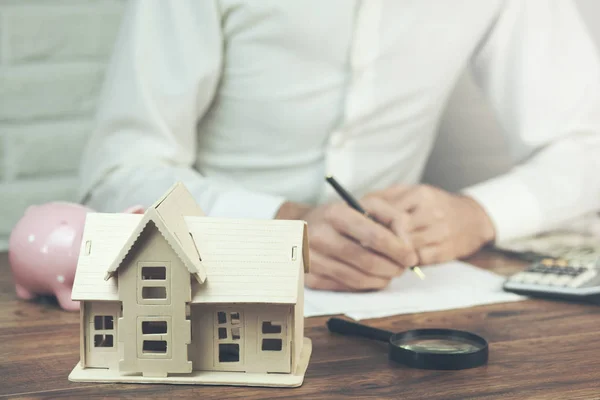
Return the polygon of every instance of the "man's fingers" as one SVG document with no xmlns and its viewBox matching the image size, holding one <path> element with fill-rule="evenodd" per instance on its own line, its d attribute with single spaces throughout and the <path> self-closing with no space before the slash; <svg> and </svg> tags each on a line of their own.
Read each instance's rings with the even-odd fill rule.
<svg viewBox="0 0 600 400">
<path fill-rule="evenodd" d="M 444 244 L 437 244 L 433 245 L 429 245 L 418 249 L 419 256 L 421 265 L 425 265 L 436 264 L 446 262 L 452 260 L 452 252 L 445 248 Z"/>
<path fill-rule="evenodd" d="M 384 288 L 389 284 L 390 278 L 383 278 L 376 276 L 367 274 L 351 265 L 343 263 L 330 257 L 314 252 L 311 258 L 311 264 L 315 265 L 315 270 L 319 274 L 337 282 L 346 287 L 354 291 L 376 290 Z"/>
<path fill-rule="evenodd" d="M 316 251 L 311 256 L 311 265 L 320 262 L 320 254 L 325 255 L 332 259 L 337 260 L 342 263 L 350 265 L 361 271 L 362 274 L 374 277 L 384 278 L 391 278 L 402 274 L 404 270 L 403 266 L 396 263 L 389 259 L 362 246 L 350 238 L 343 235 L 338 232 L 332 227 L 322 227 L 319 233 L 319 240 L 315 240 L 311 243 L 311 247 Z"/>
<path fill-rule="evenodd" d="M 369 196 L 363 199 L 363 203 L 369 214 L 372 217 L 378 222 L 390 229 L 399 237 L 404 240 L 408 240 L 408 236 L 406 234 L 409 230 L 411 221 L 408 213 L 399 210 L 384 200 L 377 197 Z"/>
<path fill-rule="evenodd" d="M 416 254 L 408 233 L 411 228 L 411 220 L 409 214 L 405 212 L 399 211 L 389 203 L 377 197 L 366 197 L 364 201 L 365 206 L 372 217 L 392 231 L 394 234 L 403 244 L 404 258 L 408 264 L 403 264 L 410 266 L 417 262 Z"/>
<path fill-rule="evenodd" d="M 351 290 L 349 288 L 334 280 L 322 275 L 312 272 L 306 275 L 305 282 L 305 286 L 312 289 L 318 290 L 341 291 L 347 292 Z"/>
<path fill-rule="evenodd" d="M 394 205 L 398 210 L 406 212 L 410 212 L 414 210 L 423 203 L 423 195 L 421 191 L 418 187 L 410 190 L 406 192 L 394 201 Z"/>
<path fill-rule="evenodd" d="M 440 224 L 431 225 L 421 230 L 415 231 L 410 234 L 411 242 L 413 243 L 414 247 L 418 249 L 428 245 L 431 245 L 443 243 L 445 241 L 449 241 L 450 237 L 450 232 L 449 228 L 447 224 L 440 223 Z"/>
<path fill-rule="evenodd" d="M 379 197 L 391 202 L 395 201 L 409 191 L 415 187 L 412 185 L 406 185 L 398 184 L 382 190 L 373 192 L 372 195 L 376 197 Z"/>
<path fill-rule="evenodd" d="M 408 221 L 406 224 L 408 233 L 412 233 L 419 230 L 427 229 L 432 226 L 442 223 L 446 216 L 444 212 L 441 208 L 436 208 L 435 205 L 429 206 L 425 205 L 416 209 L 408 215 Z"/>
<path fill-rule="evenodd" d="M 394 203 L 395 206 L 401 210 L 407 212 L 412 212 L 416 209 L 425 206 L 425 208 L 431 208 L 431 204 L 438 198 L 441 191 L 438 189 L 428 185 L 420 185 L 412 188 L 399 197 Z"/>
<path fill-rule="evenodd" d="M 334 257 L 345 263 L 353 266 L 367 276 L 381 278 L 390 278 L 401 275 L 404 271 L 406 265 L 397 263 L 382 255 L 365 248 L 366 244 L 362 246 L 348 238 L 342 236 L 342 240 L 332 245 Z"/>
<path fill-rule="evenodd" d="M 330 223 L 336 230 L 342 234 L 352 238 L 365 247 L 379 253 L 404 266 L 408 266 L 415 262 L 417 257 L 412 248 L 404 241 L 386 227 L 365 217 L 356 211 L 346 206 L 333 208 L 327 217 Z"/>
</svg>

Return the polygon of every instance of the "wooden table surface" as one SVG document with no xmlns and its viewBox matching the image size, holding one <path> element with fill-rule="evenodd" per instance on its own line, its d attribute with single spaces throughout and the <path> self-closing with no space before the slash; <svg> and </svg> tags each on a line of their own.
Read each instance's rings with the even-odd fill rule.
<svg viewBox="0 0 600 400">
<path fill-rule="evenodd" d="M 490 343 L 489 365 L 462 371 L 425 371 L 394 365 L 387 358 L 387 347 L 384 343 L 330 334 L 325 325 L 327 318 L 307 318 L 305 334 L 313 340 L 313 353 L 303 386 L 295 389 L 123 384 L 86 384 L 69 382 L 67 377 L 79 357 L 79 314 L 63 312 L 51 301 L 24 302 L 16 298 L 6 254 L 0 254 L 0 398 L 83 398 L 94 397 L 117 398 L 151 398 L 242 399 L 321 398 L 472 399 L 600 399 L 600 307 L 539 300 L 532 300 L 449 311 L 397 316 L 364 322 L 393 331 L 427 327 L 443 327 L 469 330 L 484 336 Z M 517 271 L 523 265 L 495 255 L 483 253 L 467 261 L 503 274 Z"/>
</svg>

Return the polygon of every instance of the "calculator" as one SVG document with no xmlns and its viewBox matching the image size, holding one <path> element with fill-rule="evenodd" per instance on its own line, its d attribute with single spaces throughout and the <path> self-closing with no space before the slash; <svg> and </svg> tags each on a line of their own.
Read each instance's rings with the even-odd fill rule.
<svg viewBox="0 0 600 400">
<path fill-rule="evenodd" d="M 511 275 L 502 286 L 505 291 L 535 297 L 541 297 L 572 301 L 579 301 L 600 304 L 600 258 L 595 261 L 584 260 L 546 258 L 530 264 L 524 271 Z"/>
</svg>

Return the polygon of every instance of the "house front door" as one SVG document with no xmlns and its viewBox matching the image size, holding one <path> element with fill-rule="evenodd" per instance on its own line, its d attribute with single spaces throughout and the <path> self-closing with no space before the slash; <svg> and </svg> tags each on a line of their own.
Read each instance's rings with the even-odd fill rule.
<svg viewBox="0 0 600 400">
<path fill-rule="evenodd" d="M 288 310 L 269 310 L 268 314 L 263 316 L 261 315 L 258 320 L 257 348 L 259 356 L 258 358 L 264 365 L 267 368 L 267 372 L 272 372 L 289 373 L 291 370 L 291 348 L 292 332 L 288 325 L 291 323 L 291 317 Z"/>
<path fill-rule="evenodd" d="M 86 366 L 98 368 L 114 368 L 118 367 L 117 322 L 120 310 L 120 305 L 115 302 L 85 302 L 85 321 L 86 337 L 85 341 L 86 353 Z"/>
<path fill-rule="evenodd" d="M 245 349 L 246 335 L 246 316 L 242 308 L 232 307 L 218 307 L 213 314 L 213 337 L 215 341 L 213 356 L 214 363 L 213 366 L 215 370 L 226 371 L 246 371 Z"/>
</svg>

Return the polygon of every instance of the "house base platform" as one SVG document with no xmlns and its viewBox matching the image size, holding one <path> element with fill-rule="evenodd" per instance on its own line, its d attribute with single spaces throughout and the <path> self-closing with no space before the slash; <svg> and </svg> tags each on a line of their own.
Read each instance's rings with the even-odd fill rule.
<svg viewBox="0 0 600 400">
<path fill-rule="evenodd" d="M 298 387 L 302 385 L 312 351 L 312 341 L 308 338 L 304 338 L 302 351 L 296 371 L 291 374 L 267 373 L 220 372 L 211 371 L 194 371 L 189 374 L 173 374 L 166 377 L 145 377 L 140 374 L 124 374 L 106 369 L 89 368 L 85 369 L 78 363 L 69 376 L 69 380 L 75 382 L 135 383 L 158 384 L 212 385 L 247 386 L 270 387 Z"/>
</svg>

